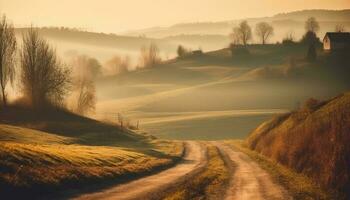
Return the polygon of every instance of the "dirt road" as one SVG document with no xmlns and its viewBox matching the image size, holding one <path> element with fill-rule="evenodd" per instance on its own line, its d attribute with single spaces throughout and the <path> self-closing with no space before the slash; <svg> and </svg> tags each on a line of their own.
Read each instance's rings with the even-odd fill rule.
<svg viewBox="0 0 350 200">
<path fill-rule="evenodd" d="M 205 153 L 205 149 L 199 143 L 190 141 L 186 143 L 186 154 L 183 161 L 174 167 L 170 169 L 161 172 L 157 174 L 139 179 L 125 184 L 119 185 L 115 187 L 100 191 L 95 193 L 82 195 L 74 199 L 84 200 L 97 199 L 113 199 L 124 200 L 139 199 L 143 199 L 153 193 L 157 193 L 160 189 L 165 188 L 178 180 L 180 178 L 205 165 L 204 161 L 206 158 Z"/>
<path fill-rule="evenodd" d="M 219 148 L 222 153 L 227 155 L 227 157 L 231 160 L 231 164 L 234 165 L 234 171 L 231 177 L 230 185 L 226 195 L 226 199 L 235 200 L 287 200 L 292 199 L 282 187 L 277 184 L 273 182 L 269 174 L 265 171 L 256 163 L 245 154 L 229 147 L 222 143 L 216 142 L 214 144 Z"/>
</svg>

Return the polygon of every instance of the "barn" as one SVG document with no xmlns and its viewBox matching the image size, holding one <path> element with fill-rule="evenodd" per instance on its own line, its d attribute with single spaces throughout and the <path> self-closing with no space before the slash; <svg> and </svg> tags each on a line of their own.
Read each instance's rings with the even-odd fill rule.
<svg viewBox="0 0 350 200">
<path fill-rule="evenodd" d="M 323 49 L 327 51 L 330 51 L 343 50 L 350 47 L 350 32 L 327 32 L 323 40 Z"/>
</svg>

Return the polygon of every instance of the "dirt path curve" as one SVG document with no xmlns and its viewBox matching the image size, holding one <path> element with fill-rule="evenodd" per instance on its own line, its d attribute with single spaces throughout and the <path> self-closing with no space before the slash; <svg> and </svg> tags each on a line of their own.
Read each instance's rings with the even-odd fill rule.
<svg viewBox="0 0 350 200">
<path fill-rule="evenodd" d="M 216 142 L 215 144 L 220 150 L 224 154 L 226 154 L 231 161 L 234 166 L 234 171 L 231 177 L 230 185 L 226 195 L 225 199 L 236 200 L 288 200 L 292 199 L 287 193 L 285 189 L 281 186 L 273 182 L 269 174 L 264 170 L 247 155 L 220 142 Z"/>
<path fill-rule="evenodd" d="M 143 199 L 153 193 L 157 193 L 159 190 L 163 189 L 180 178 L 188 174 L 201 166 L 205 159 L 205 149 L 199 143 L 191 141 L 187 141 L 186 144 L 186 153 L 184 157 L 184 161 L 182 161 L 174 167 L 156 174 L 135 180 L 128 183 L 122 184 L 112 188 L 94 193 L 82 195 L 74 199 L 84 200 L 97 199 L 113 199 L 124 200 L 139 199 Z"/>
</svg>

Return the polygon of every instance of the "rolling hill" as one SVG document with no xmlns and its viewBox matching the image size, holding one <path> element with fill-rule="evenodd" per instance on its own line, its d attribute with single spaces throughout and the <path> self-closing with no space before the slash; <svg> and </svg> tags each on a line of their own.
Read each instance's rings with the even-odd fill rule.
<svg viewBox="0 0 350 200">
<path fill-rule="evenodd" d="M 182 139 L 191 139 L 195 138 L 210 139 L 244 138 L 260 123 L 275 113 L 285 112 L 296 107 L 298 103 L 307 99 L 312 94 L 318 98 L 327 98 L 349 89 L 349 79 L 345 76 L 348 68 L 330 61 L 331 59 L 319 49 L 319 58 L 317 62 L 311 63 L 305 61 L 305 53 L 308 47 L 301 45 L 288 46 L 282 45 L 251 45 L 247 47 L 250 52 L 250 56 L 238 56 L 232 57 L 228 48 L 205 53 L 201 56 L 176 59 L 171 60 L 153 68 L 144 69 L 116 76 L 101 79 L 97 83 L 99 101 L 97 105 L 97 118 L 113 118 L 118 113 L 122 113 L 132 121 L 139 121 L 141 128 L 150 131 L 154 134 L 163 138 Z M 291 56 L 295 58 L 295 65 L 292 70 L 289 70 Z"/>
<path fill-rule="evenodd" d="M 44 113 L 37 112 L 17 106 L 0 111 L 0 191 L 2 198 L 49 198 L 51 194 L 55 197 L 62 195 L 74 195 L 75 190 L 80 191 L 88 186 L 92 191 L 100 186 L 121 182 L 154 172 L 172 165 L 182 156 L 183 146 L 181 142 L 171 142 L 157 140 L 149 135 L 134 132 L 115 125 L 84 118 L 62 110 L 48 110 Z"/>
<path fill-rule="evenodd" d="M 167 27 L 161 27 L 132 31 L 116 34 L 98 33 L 75 29 L 51 27 L 38 28 L 40 34 L 50 41 L 56 48 L 61 57 L 68 61 L 73 57 L 80 54 L 85 54 L 98 59 L 102 64 L 115 55 L 129 55 L 132 59 L 133 65 L 137 65 L 140 48 L 153 42 L 157 44 L 164 59 L 176 57 L 176 52 L 177 46 L 181 44 L 190 49 L 196 49 L 200 48 L 206 51 L 211 51 L 227 47 L 230 42 L 229 35 L 233 27 L 244 19 L 218 22 L 207 22 L 178 24 Z M 275 35 L 271 38 L 271 42 L 281 41 L 287 34 L 292 33 L 297 41 L 304 33 L 304 22 L 308 17 L 313 16 L 317 18 L 320 23 L 321 31 L 317 34 L 321 39 L 326 31 L 333 31 L 337 24 L 345 25 L 345 29 L 350 30 L 350 10 L 305 10 L 278 14 L 270 17 L 252 18 L 247 19 L 249 24 L 254 28 L 256 23 L 263 21 L 271 22 L 274 27 L 275 31 Z M 17 28 L 15 31 L 19 39 L 27 28 Z M 259 42 L 253 39 L 252 43 Z"/>
<path fill-rule="evenodd" d="M 222 35 L 222 42 L 226 40 L 233 27 L 243 20 L 247 20 L 250 25 L 254 28 L 256 23 L 263 21 L 271 23 L 275 29 L 275 33 L 272 39 L 272 42 L 281 41 L 283 37 L 285 37 L 288 32 L 293 32 L 296 39 L 300 39 L 304 31 L 304 22 L 309 17 L 315 17 L 320 23 L 321 30 L 318 35 L 322 38 L 326 31 L 333 31 L 337 24 L 343 24 L 348 31 L 350 28 L 350 10 L 304 10 L 302 11 L 298 11 L 278 14 L 268 17 L 241 19 L 225 21 L 213 22 L 209 22 L 187 23 L 177 24 L 167 27 L 159 27 L 127 32 L 125 34 L 134 36 L 145 35 L 148 37 L 161 38 L 186 34 L 195 35 Z"/>
<path fill-rule="evenodd" d="M 275 117 L 272 119 L 263 123 L 251 133 L 247 140 L 248 146 L 252 149 L 280 163 L 308 176 L 324 188 L 329 188 L 333 190 L 339 199 L 348 199 L 350 194 L 350 167 L 350 150 L 349 146 L 350 138 L 349 134 L 350 126 L 350 93 L 345 93 L 326 101 L 318 101 L 314 99 L 310 99 L 299 109 L 289 113 Z"/>
</svg>

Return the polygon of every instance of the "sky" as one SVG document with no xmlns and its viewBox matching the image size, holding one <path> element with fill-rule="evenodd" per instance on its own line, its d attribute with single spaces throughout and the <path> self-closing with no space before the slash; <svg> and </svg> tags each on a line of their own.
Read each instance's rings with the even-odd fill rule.
<svg viewBox="0 0 350 200">
<path fill-rule="evenodd" d="M 250 17 L 258 17 L 271 16 L 278 13 L 307 9 L 350 9 L 350 0 L 243 0 L 142 0 L 0 0 L 0 13 L 5 14 L 15 25 L 20 27 L 27 26 L 31 24 L 35 26 L 64 26 L 72 28 L 81 28 L 92 31 L 112 33 L 116 33 L 131 30 L 160 26 L 169 26 L 177 23 L 190 22 L 217 21 L 239 19 Z"/>
</svg>

